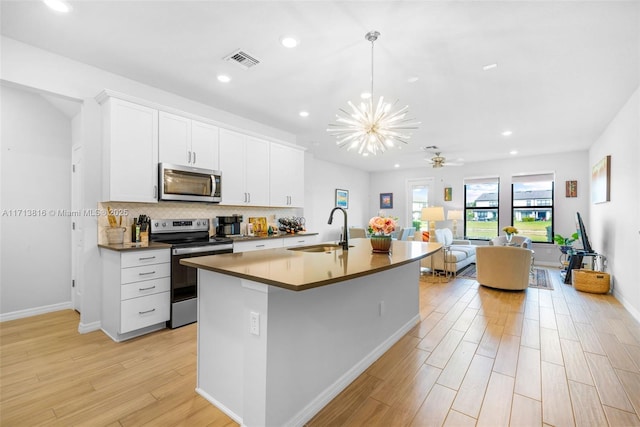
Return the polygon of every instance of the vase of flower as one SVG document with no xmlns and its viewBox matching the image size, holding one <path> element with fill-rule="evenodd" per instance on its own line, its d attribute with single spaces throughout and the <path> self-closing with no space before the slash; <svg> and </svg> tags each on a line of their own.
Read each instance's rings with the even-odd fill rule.
<svg viewBox="0 0 640 427">
<path fill-rule="evenodd" d="M 506 240 L 508 244 L 510 244 L 512 240 L 513 234 L 514 233 L 506 233 Z"/>
<path fill-rule="evenodd" d="M 396 222 L 394 218 L 377 216 L 370 219 L 368 230 L 371 236 L 370 239 L 371 245 L 374 253 L 389 253 L 390 251 L 392 238 L 390 234 L 396 229 Z"/>
<path fill-rule="evenodd" d="M 512 226 L 507 226 L 502 229 L 505 233 L 506 240 L 508 245 L 510 246 L 513 235 L 518 234 L 518 229 Z"/>
<path fill-rule="evenodd" d="M 389 253 L 390 251 L 392 240 L 390 235 L 373 235 L 370 239 L 372 249 L 374 253 Z"/>
</svg>

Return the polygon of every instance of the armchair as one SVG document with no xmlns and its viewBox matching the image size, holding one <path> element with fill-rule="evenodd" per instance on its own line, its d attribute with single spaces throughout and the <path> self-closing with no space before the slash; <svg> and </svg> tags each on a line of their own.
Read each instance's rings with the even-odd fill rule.
<svg viewBox="0 0 640 427">
<path fill-rule="evenodd" d="M 532 253 L 531 250 L 519 247 L 505 246 L 481 246 L 476 249 L 476 263 L 477 279 L 478 283 L 485 286 L 499 289 L 516 290 L 522 290 L 528 288 Z"/>
</svg>

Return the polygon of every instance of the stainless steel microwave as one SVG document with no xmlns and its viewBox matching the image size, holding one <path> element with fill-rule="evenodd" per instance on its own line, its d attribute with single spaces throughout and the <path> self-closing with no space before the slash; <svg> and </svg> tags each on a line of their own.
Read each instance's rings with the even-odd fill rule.
<svg viewBox="0 0 640 427">
<path fill-rule="evenodd" d="M 213 170 L 192 167 L 188 166 L 164 163 L 159 163 L 159 200 L 200 202 L 219 203 L 221 200 L 221 172 Z"/>
</svg>

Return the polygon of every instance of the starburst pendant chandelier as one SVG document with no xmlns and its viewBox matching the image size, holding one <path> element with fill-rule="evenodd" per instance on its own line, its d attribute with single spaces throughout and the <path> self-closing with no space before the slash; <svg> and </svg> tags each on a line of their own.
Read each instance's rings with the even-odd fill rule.
<svg viewBox="0 0 640 427">
<path fill-rule="evenodd" d="M 341 108 L 336 116 L 336 124 L 329 124 L 328 132 L 334 135 L 337 139 L 336 143 L 340 148 L 347 147 L 347 150 L 357 149 L 358 153 L 366 156 L 370 154 L 375 155 L 379 152 L 384 152 L 389 148 L 398 146 L 402 143 L 407 144 L 410 137 L 410 130 L 417 129 L 418 122 L 411 123 L 413 119 L 404 118 L 408 112 L 408 105 L 395 112 L 392 112 L 392 104 L 384 102 L 384 98 L 381 95 L 374 109 L 373 93 L 374 85 L 374 43 L 381 34 L 377 31 L 370 31 L 365 35 L 365 39 L 371 42 L 371 91 L 367 102 L 362 102 L 358 108 L 349 100 L 348 105 L 353 109 L 350 113 Z"/>
</svg>

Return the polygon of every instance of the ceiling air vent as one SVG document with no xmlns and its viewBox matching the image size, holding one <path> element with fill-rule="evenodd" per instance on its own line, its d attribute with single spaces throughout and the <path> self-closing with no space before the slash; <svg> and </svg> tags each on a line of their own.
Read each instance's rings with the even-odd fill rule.
<svg viewBox="0 0 640 427">
<path fill-rule="evenodd" d="M 224 60 L 229 62 L 236 63 L 244 69 L 248 69 L 260 63 L 260 61 L 249 54 L 245 52 L 239 49 L 224 58 Z"/>
</svg>

